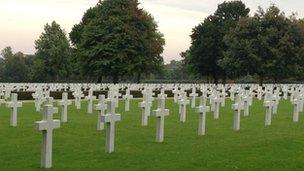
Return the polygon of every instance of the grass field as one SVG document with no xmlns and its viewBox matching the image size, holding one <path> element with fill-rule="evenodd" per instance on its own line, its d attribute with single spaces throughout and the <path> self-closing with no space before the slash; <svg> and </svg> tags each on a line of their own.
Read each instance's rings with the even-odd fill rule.
<svg viewBox="0 0 304 171">
<path fill-rule="evenodd" d="M 139 100 L 131 100 L 130 112 L 124 112 L 124 104 L 122 100 L 117 111 L 122 115 L 122 119 L 116 126 L 116 151 L 112 154 L 105 154 L 104 149 L 105 138 L 104 131 L 96 131 L 97 113 L 87 115 L 85 102 L 82 103 L 82 109 L 77 111 L 73 104 L 69 108 L 68 123 L 61 124 L 61 128 L 54 130 L 53 151 L 53 170 L 304 170 L 304 131 L 303 116 L 300 116 L 300 123 L 292 123 L 292 107 L 289 101 L 281 101 L 278 110 L 278 114 L 273 116 L 272 125 L 268 127 L 264 127 L 264 109 L 261 101 L 255 100 L 250 110 L 250 117 L 241 117 L 241 132 L 233 132 L 233 112 L 231 108 L 231 101 L 227 100 L 225 108 L 221 108 L 220 120 L 214 120 L 211 113 L 207 113 L 207 136 L 197 137 L 198 114 L 189 106 L 186 123 L 179 123 L 178 106 L 169 98 L 166 105 L 171 114 L 165 120 L 165 142 L 160 144 L 155 142 L 155 117 L 149 117 L 149 126 L 141 127 L 141 110 L 138 106 Z M 34 103 L 24 103 L 22 108 L 18 109 L 18 128 L 9 127 L 9 109 L 2 106 L 0 110 L 0 170 L 40 170 L 41 132 L 35 130 L 33 125 L 35 121 L 41 120 L 41 114 L 35 112 Z M 60 118 L 58 113 L 54 118 Z"/>
</svg>

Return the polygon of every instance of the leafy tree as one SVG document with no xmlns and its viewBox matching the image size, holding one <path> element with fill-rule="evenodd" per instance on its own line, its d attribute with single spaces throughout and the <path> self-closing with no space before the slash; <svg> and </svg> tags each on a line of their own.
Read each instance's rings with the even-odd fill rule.
<svg viewBox="0 0 304 171">
<path fill-rule="evenodd" d="M 219 5 L 215 13 L 206 18 L 203 23 L 194 28 L 191 37 L 192 41 L 191 46 L 189 50 L 189 55 L 186 56 L 185 60 L 186 64 L 189 68 L 192 73 L 198 73 L 202 76 L 211 76 L 216 84 L 221 76 L 225 82 L 226 72 L 218 64 L 218 60 L 223 58 L 223 55 L 227 48 L 227 47 L 223 41 L 225 36 L 237 23 L 240 18 L 248 16 L 249 10 L 241 1 L 231 1 L 229 2 L 225 2 Z"/>
<path fill-rule="evenodd" d="M 9 46 L 7 47 L 6 47 L 1 51 L 1 55 L 4 59 L 8 59 L 12 57 L 13 57 L 13 52 L 11 47 Z"/>
<path fill-rule="evenodd" d="M 231 31 L 225 38 L 225 42 L 229 48 L 225 53 L 225 57 L 219 62 L 223 68 L 229 71 L 230 75 L 237 76 L 248 74 L 258 74 L 261 85 L 266 77 L 271 78 L 276 82 L 280 79 L 282 79 L 297 75 L 303 71 L 303 57 L 304 40 L 303 27 L 301 28 L 300 22 L 293 17 L 289 18 L 275 6 L 273 5 L 265 11 L 260 8 L 253 17 L 244 18 L 240 20 L 234 30 Z"/>
<path fill-rule="evenodd" d="M 162 69 L 160 73 L 155 75 L 156 77 L 156 79 L 166 80 L 173 81 L 183 80 L 187 80 L 189 77 L 187 73 L 186 68 L 184 66 L 183 61 L 171 60 L 170 63 L 163 65 Z"/>
<path fill-rule="evenodd" d="M 29 68 L 26 64 L 26 59 L 24 54 L 20 52 L 17 53 L 12 55 L 13 56 L 9 56 L 3 55 L 6 56 L 5 60 L 3 61 L 2 76 L 2 81 L 9 82 L 24 82 L 28 81 L 28 74 Z M 5 51 L 10 53 L 5 53 L 7 54 L 12 54 L 11 51 Z"/>
<path fill-rule="evenodd" d="M 71 51 L 69 42 L 64 31 L 59 27 L 61 26 L 54 21 L 50 24 L 45 24 L 44 31 L 37 41 L 35 41 L 35 47 L 37 51 L 35 55 L 36 57 L 33 64 L 32 73 L 32 79 L 39 82 L 42 81 L 55 81 L 66 80 L 70 74 L 71 58 L 70 60 L 71 55 Z"/>
<path fill-rule="evenodd" d="M 148 74 L 157 69 L 162 64 L 163 60 L 160 55 L 163 51 L 164 40 L 162 35 L 157 29 L 157 25 L 152 16 L 142 9 L 138 7 L 138 0 L 105 0 L 100 2 L 94 7 L 89 9 L 84 15 L 81 22 L 79 24 L 75 25 L 70 34 L 70 38 L 74 47 L 77 51 L 77 56 L 80 60 L 85 74 L 98 78 L 98 82 L 101 81 L 102 77 L 112 77 L 114 83 L 118 83 L 119 79 L 126 75 L 137 75 L 137 80 L 138 82 L 142 74 Z"/>
</svg>

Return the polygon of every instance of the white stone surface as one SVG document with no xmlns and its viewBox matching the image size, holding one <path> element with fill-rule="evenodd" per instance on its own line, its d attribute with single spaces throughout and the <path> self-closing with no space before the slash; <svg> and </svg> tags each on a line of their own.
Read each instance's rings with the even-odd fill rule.
<svg viewBox="0 0 304 171">
<path fill-rule="evenodd" d="M 53 133 L 53 129 L 59 128 L 60 126 L 60 121 L 58 120 L 53 120 L 53 114 L 58 112 L 58 109 L 53 107 L 52 105 L 45 105 L 43 109 L 43 116 L 42 121 L 37 121 L 35 124 L 37 130 L 42 131 L 42 141 L 41 160 L 41 167 L 46 168 L 51 168 L 52 166 L 52 151 Z"/>
<path fill-rule="evenodd" d="M 130 88 L 126 89 L 126 93 L 127 94 L 123 95 L 123 99 L 125 99 L 125 111 L 129 111 L 130 109 L 130 99 L 134 98 L 132 97 L 134 96 L 130 94 L 130 89 L 128 89 Z"/>
<path fill-rule="evenodd" d="M 116 103 L 114 99 L 108 99 L 107 104 L 107 114 L 101 116 L 101 122 L 105 123 L 106 125 L 106 136 L 105 151 L 106 153 L 110 153 L 114 152 L 115 142 L 115 123 L 121 120 L 121 115 L 115 113 Z"/>
<path fill-rule="evenodd" d="M 7 107 L 11 108 L 10 122 L 10 126 L 15 127 L 17 127 L 17 120 L 18 120 L 17 118 L 18 114 L 17 116 L 17 111 L 18 107 L 22 107 L 22 102 L 18 102 L 18 95 L 16 93 L 12 93 L 11 96 L 11 102 L 9 102 L 7 103 Z"/>
<path fill-rule="evenodd" d="M 210 111 L 210 107 L 208 106 L 199 106 L 197 109 L 198 114 L 199 112 L 198 123 L 198 135 L 202 136 L 206 134 L 206 112 L 209 112 Z"/>
<path fill-rule="evenodd" d="M 154 113 L 153 113 L 156 118 L 156 142 L 160 142 L 160 143 L 164 141 L 164 122 L 165 116 L 168 116 L 169 114 L 169 110 L 167 109 L 165 109 L 165 104 L 166 96 L 160 95 L 158 97 L 158 107 L 155 111 L 154 109 Z"/>
<path fill-rule="evenodd" d="M 72 104 L 73 103 L 69 100 L 68 99 L 68 93 L 62 93 L 62 100 L 58 101 L 58 103 L 61 107 L 61 122 L 65 123 L 66 122 L 68 121 L 67 117 L 68 118 L 67 114 L 68 116 L 68 106 Z"/>
<path fill-rule="evenodd" d="M 99 95 L 99 99 L 98 97 L 99 101 L 98 103 L 95 107 L 95 108 L 98 112 L 97 126 L 97 130 L 103 130 L 104 128 L 104 124 L 101 120 L 101 118 L 104 114 L 105 116 L 105 112 L 107 108 L 106 100 L 105 99 L 105 95 Z"/>
<path fill-rule="evenodd" d="M 85 97 L 86 100 L 88 100 L 87 109 L 87 113 L 92 114 L 93 110 L 93 101 L 96 100 L 96 96 L 93 95 L 93 90 L 92 87 L 89 91 L 88 96 Z"/>
<path fill-rule="evenodd" d="M 191 101 L 187 100 L 187 96 L 186 92 L 184 92 L 181 94 L 181 98 L 178 103 L 179 103 L 180 109 L 180 114 L 179 112 L 180 116 L 180 122 L 186 122 L 186 118 L 187 106 L 190 102 Z"/>
</svg>

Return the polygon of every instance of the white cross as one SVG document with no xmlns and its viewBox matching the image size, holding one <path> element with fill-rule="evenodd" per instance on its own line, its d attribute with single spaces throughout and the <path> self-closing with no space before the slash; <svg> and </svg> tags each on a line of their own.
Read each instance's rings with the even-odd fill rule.
<svg viewBox="0 0 304 171">
<path fill-rule="evenodd" d="M 292 103 L 294 105 L 293 116 L 293 122 L 298 122 L 299 120 L 299 106 L 300 100 L 296 99 L 294 99 Z"/>
<path fill-rule="evenodd" d="M 129 87 L 126 91 L 126 93 L 127 94 L 123 95 L 123 99 L 125 99 L 125 111 L 129 111 L 129 110 L 130 106 L 129 108 L 130 104 L 130 99 L 134 98 L 132 97 L 134 96 L 130 94 L 130 90 Z"/>
<path fill-rule="evenodd" d="M 81 98 L 85 96 L 84 95 L 81 91 L 81 90 L 74 92 L 73 94 L 75 98 L 75 103 L 76 109 L 80 109 L 81 107 Z"/>
<path fill-rule="evenodd" d="M 68 106 L 72 104 L 73 103 L 69 100 L 68 99 L 68 93 L 62 93 L 62 101 L 61 99 L 58 103 L 61 107 L 61 122 L 65 122 L 63 123 L 67 122 L 67 118 Z"/>
<path fill-rule="evenodd" d="M 153 113 L 157 120 L 156 123 L 156 142 L 163 142 L 164 140 L 164 118 L 169 115 L 169 110 L 167 109 L 165 109 L 165 97 L 167 96 L 159 96 L 158 99 L 158 106 L 157 110 L 154 110 L 154 113 Z"/>
<path fill-rule="evenodd" d="M 272 113 L 273 105 L 274 105 L 272 100 L 269 101 L 265 101 L 263 105 L 264 105 L 265 108 L 266 106 L 265 124 L 266 126 L 271 125 Z"/>
<path fill-rule="evenodd" d="M 271 98 L 273 101 L 273 114 L 277 114 L 278 105 L 279 105 L 280 96 L 277 94 L 278 92 L 277 93 L 271 96 Z"/>
<path fill-rule="evenodd" d="M 257 96 L 258 100 L 262 100 L 263 91 L 261 86 L 260 85 L 257 91 Z"/>
<path fill-rule="evenodd" d="M 174 95 L 174 101 L 175 103 L 178 102 L 178 96 L 179 92 L 178 87 L 175 87 L 172 91 L 172 92 Z"/>
<path fill-rule="evenodd" d="M 207 93 L 206 92 L 202 92 L 202 95 L 200 97 L 200 101 L 199 106 L 206 106 L 207 104 Z"/>
<path fill-rule="evenodd" d="M 93 91 L 94 90 L 90 89 L 88 94 L 89 95 L 84 98 L 87 100 L 88 100 L 88 106 L 87 111 L 90 115 L 93 111 L 93 102 L 96 98 L 96 96 L 93 96 Z"/>
<path fill-rule="evenodd" d="M 219 119 L 220 105 L 221 101 L 222 103 L 222 98 L 220 98 L 217 96 L 213 99 L 214 107 L 214 119 Z"/>
<path fill-rule="evenodd" d="M 164 87 L 163 89 L 162 87 L 160 94 L 159 93 L 157 97 L 160 98 L 166 98 L 167 96 L 165 93 Z"/>
<path fill-rule="evenodd" d="M 148 124 L 148 118 L 150 115 L 150 111 L 152 104 L 152 103 L 149 99 L 149 95 L 145 93 L 143 93 L 143 102 L 140 102 L 139 104 L 139 108 L 140 106 L 143 110 L 142 111 L 142 123 L 141 121 L 142 126 L 147 126 Z"/>
<path fill-rule="evenodd" d="M 191 102 L 191 107 L 194 108 L 195 108 L 196 104 L 196 97 L 199 95 L 196 93 L 196 89 L 194 86 L 192 89 L 192 93 L 188 96 L 192 97 Z"/>
<path fill-rule="evenodd" d="M 18 107 L 22 107 L 22 102 L 18 102 L 18 95 L 16 93 L 12 93 L 11 96 L 11 102 L 9 102 L 7 103 L 7 107 L 11 108 L 10 122 L 10 126 L 16 127 L 17 125 L 17 109 Z"/>
<path fill-rule="evenodd" d="M 118 107 L 119 97 L 121 96 L 121 92 L 120 94 L 119 91 L 118 87 L 111 87 L 111 88 L 108 92 L 108 98 L 113 99 L 115 100 L 115 104 L 116 106 L 114 107 Z"/>
<path fill-rule="evenodd" d="M 180 116 L 180 120 L 181 122 L 185 122 L 186 120 L 186 108 L 187 104 L 191 103 L 189 101 L 188 99 L 187 101 L 187 96 L 186 92 L 182 92 L 181 97 L 180 101 L 179 99 L 180 110 L 180 114 L 179 112 Z"/>
<path fill-rule="evenodd" d="M 203 136 L 201 135 L 205 135 L 206 131 L 206 112 L 209 112 L 210 110 L 210 106 L 199 106 L 197 109 L 198 114 L 199 112 L 199 117 L 198 121 L 199 119 L 198 131 L 198 135 Z"/>
<path fill-rule="evenodd" d="M 234 125 L 233 127 L 234 131 L 239 131 L 240 129 L 240 120 L 241 110 L 245 109 L 244 108 L 244 105 L 240 102 L 238 102 L 232 105 L 232 109 L 234 110 Z"/>
<path fill-rule="evenodd" d="M 286 100 L 288 99 L 288 90 L 287 86 L 283 86 L 282 90 L 283 94 L 283 98 Z"/>
<path fill-rule="evenodd" d="M 230 98 L 233 102 L 234 101 L 235 95 L 235 91 L 234 87 L 231 87 L 230 92 Z"/>
<path fill-rule="evenodd" d="M 39 112 L 41 108 L 41 104 L 43 103 L 43 93 L 41 89 L 37 89 L 39 90 L 36 90 L 36 92 L 32 94 L 32 95 L 35 100 L 35 107 L 37 112 Z"/>
<path fill-rule="evenodd" d="M 114 99 L 108 99 L 107 104 L 107 114 L 101 116 L 101 122 L 106 123 L 106 139 L 105 150 L 107 153 L 111 153 L 114 152 L 115 136 L 115 124 L 116 122 L 121 120 L 121 115 L 115 113 L 116 103 Z"/>
<path fill-rule="evenodd" d="M 244 95 L 242 98 L 242 100 L 244 107 L 243 105 L 244 111 L 244 116 L 249 116 L 249 108 L 250 104 L 249 103 L 249 99 L 248 95 Z"/>
<path fill-rule="evenodd" d="M 104 128 L 104 124 L 105 123 L 101 122 L 101 116 L 103 116 L 105 112 L 105 111 L 107 108 L 105 99 L 105 95 L 99 95 L 99 103 L 95 106 L 95 110 L 99 111 L 98 115 L 97 126 L 97 130 L 103 130 Z"/>
<path fill-rule="evenodd" d="M 52 143 L 53 137 L 52 139 L 53 133 L 53 129 L 59 128 L 60 126 L 60 121 L 58 120 L 53 120 L 53 114 L 58 112 L 58 109 L 53 107 L 52 105 L 45 105 L 43 109 L 43 117 L 42 121 L 37 121 L 35 124 L 37 130 L 42 131 L 42 137 L 43 135 L 42 144 L 41 164 L 41 167 L 46 168 L 51 168 L 52 166 Z"/>
<path fill-rule="evenodd" d="M 224 86 L 223 85 L 222 91 L 220 95 L 221 99 L 222 97 L 221 106 L 224 107 L 225 105 L 226 100 L 225 102 L 226 99 L 226 91 Z"/>
</svg>

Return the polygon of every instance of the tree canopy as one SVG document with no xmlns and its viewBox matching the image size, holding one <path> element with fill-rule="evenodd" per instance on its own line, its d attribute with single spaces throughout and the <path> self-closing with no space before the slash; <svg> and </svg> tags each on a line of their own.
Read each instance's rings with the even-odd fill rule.
<svg viewBox="0 0 304 171">
<path fill-rule="evenodd" d="M 218 65 L 218 60 L 224 57 L 224 51 L 228 48 L 224 42 L 224 37 L 238 22 L 239 18 L 243 17 L 247 17 L 250 10 L 246 8 L 245 4 L 240 1 L 232 1 L 230 2 L 225 2 L 218 5 L 218 8 L 213 15 L 208 16 L 204 21 L 204 22 L 195 27 L 191 36 L 192 41 L 188 53 L 185 58 L 185 62 L 193 73 L 197 73 L 202 76 L 212 77 L 216 84 L 221 76 L 225 79 L 226 73 L 224 69 Z"/>
<path fill-rule="evenodd" d="M 279 10 L 276 6 L 273 5 L 265 11 L 260 8 L 253 17 L 241 18 L 236 27 L 227 34 L 225 38 L 225 42 L 228 47 L 223 59 L 219 62 L 223 68 L 228 71 L 231 76 L 241 76 L 247 74 L 254 75 L 254 74 L 258 75 L 260 79 L 261 84 L 266 77 L 272 79 L 276 82 L 280 79 L 296 76 L 303 72 L 304 60 L 303 56 L 304 42 L 304 30 L 299 21 L 294 16 L 286 17 L 284 13 Z"/>
<path fill-rule="evenodd" d="M 153 18 L 149 13 L 138 7 L 139 4 L 137 0 L 105 0 L 100 2 L 94 7 L 89 9 L 84 15 L 81 22 L 73 27 L 70 37 L 75 49 L 76 55 L 81 61 L 82 67 L 85 74 L 97 78 L 99 82 L 103 77 L 112 77 L 113 81 L 116 82 L 125 75 L 130 76 L 137 74 L 137 80 L 140 79 L 141 74 L 149 74 L 159 67 L 163 62 L 161 55 L 163 51 L 163 46 L 165 42 L 162 34 L 158 31 L 156 23 Z"/>
<path fill-rule="evenodd" d="M 70 63 L 71 51 L 69 42 L 66 36 L 65 31 L 60 28 L 60 25 L 54 21 L 50 24 L 45 24 L 44 31 L 41 35 L 38 40 L 35 41 L 36 55 L 35 53 L 36 58 L 35 58 L 32 70 L 32 79 L 39 81 L 56 81 L 56 82 L 67 79 L 70 74 Z"/>
</svg>

